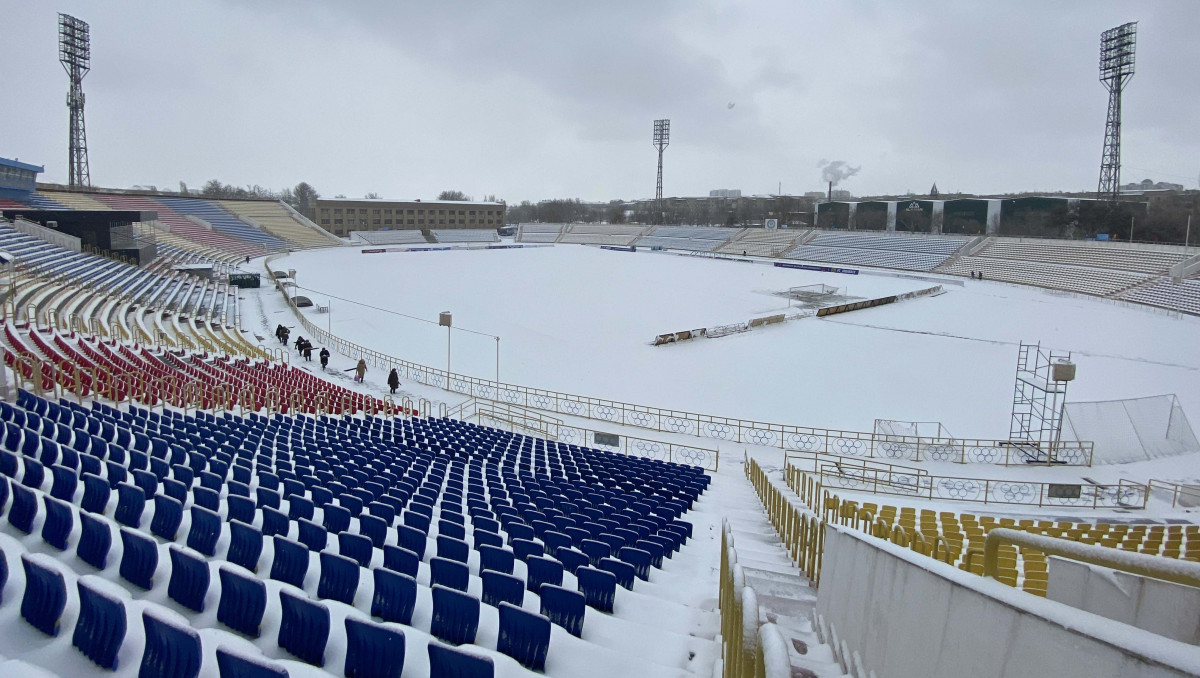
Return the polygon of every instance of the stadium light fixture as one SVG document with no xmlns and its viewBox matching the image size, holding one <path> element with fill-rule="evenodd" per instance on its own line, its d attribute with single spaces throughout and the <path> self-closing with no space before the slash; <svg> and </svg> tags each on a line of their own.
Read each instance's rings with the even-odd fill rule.
<svg viewBox="0 0 1200 678">
<path fill-rule="evenodd" d="M 1097 195 L 1098 199 L 1116 202 L 1119 194 L 1120 180 L 1121 106 L 1122 91 L 1135 71 L 1135 61 L 1137 22 L 1130 22 L 1102 32 L 1099 63 L 1100 81 L 1109 92 L 1109 99 L 1101 167 Z"/>
</svg>

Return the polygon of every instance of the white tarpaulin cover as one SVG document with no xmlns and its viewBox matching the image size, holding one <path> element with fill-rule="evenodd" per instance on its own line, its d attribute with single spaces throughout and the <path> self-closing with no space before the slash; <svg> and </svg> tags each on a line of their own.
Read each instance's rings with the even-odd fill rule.
<svg viewBox="0 0 1200 678">
<path fill-rule="evenodd" d="M 1200 451 L 1200 445 L 1175 395 L 1170 394 L 1127 400 L 1067 403 L 1063 422 L 1062 439 L 1090 441 L 1095 443 L 1093 463 L 1098 464 L 1122 463 L 1173 456 Z"/>
</svg>

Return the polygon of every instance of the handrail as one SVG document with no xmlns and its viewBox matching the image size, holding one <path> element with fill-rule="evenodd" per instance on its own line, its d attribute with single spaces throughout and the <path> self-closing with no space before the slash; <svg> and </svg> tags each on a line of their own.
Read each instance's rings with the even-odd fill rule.
<svg viewBox="0 0 1200 678">
<path fill-rule="evenodd" d="M 264 267 L 305 331 L 344 355 L 361 358 L 378 368 L 393 365 L 404 370 L 403 378 L 471 397 L 625 425 L 741 443 L 804 451 L 830 452 L 843 449 L 863 452 L 857 456 L 883 458 L 906 458 L 910 454 L 919 462 L 923 453 L 928 460 L 969 462 L 973 456 L 983 458 L 983 463 L 1000 463 L 1028 466 L 1029 459 L 1013 452 L 1009 441 L 993 439 L 941 439 L 877 434 L 762 422 L 680 411 L 569 394 L 468 376 L 400 359 L 346 340 L 316 326 L 297 307 L 269 264 L 288 253 L 276 253 L 264 259 Z M 1089 441 L 1058 441 L 1042 452 L 1046 466 L 1054 462 L 1091 466 L 1093 444 Z"/>
<path fill-rule="evenodd" d="M 1145 554 L 1085 544 L 1058 538 L 1024 532 L 1007 528 L 993 528 L 986 536 L 984 550 L 984 576 L 997 579 L 999 548 L 1004 543 L 1034 549 L 1048 555 L 1054 555 L 1078 561 L 1119 570 L 1144 577 L 1149 577 L 1193 587 L 1200 587 L 1200 564 L 1176 559 L 1166 559 Z"/>
</svg>

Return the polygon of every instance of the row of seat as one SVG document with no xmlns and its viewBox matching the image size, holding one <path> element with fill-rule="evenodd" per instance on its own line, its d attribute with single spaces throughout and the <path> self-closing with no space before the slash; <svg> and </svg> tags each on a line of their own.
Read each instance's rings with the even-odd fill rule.
<svg viewBox="0 0 1200 678">
<path fill-rule="evenodd" d="M 561 563 L 556 563 L 550 559 L 530 554 L 525 557 L 527 568 L 527 582 L 521 582 L 498 571 L 506 568 L 504 565 L 490 565 L 479 570 L 484 578 L 484 604 L 490 602 L 497 604 L 505 602 L 501 597 L 504 591 L 520 591 L 527 588 L 536 589 L 542 600 L 546 617 L 555 623 L 574 629 L 577 634 L 581 630 L 582 618 L 581 610 L 584 604 L 591 605 L 601 610 L 606 604 L 611 607 L 612 593 L 616 577 L 602 568 L 595 568 L 583 563 L 576 563 L 574 575 L 582 593 L 577 593 L 568 589 L 558 591 L 564 567 Z M 155 495 L 153 503 L 154 513 L 150 521 L 150 533 L 161 538 L 173 540 L 177 531 L 188 531 L 188 547 L 203 553 L 218 539 L 225 539 L 221 534 L 217 514 L 208 515 L 212 510 L 196 504 L 191 505 L 191 514 L 194 519 L 191 527 L 180 523 L 187 520 L 180 515 L 183 508 L 182 502 L 176 504 L 171 497 L 164 495 Z M 451 536 L 439 534 L 437 541 L 438 555 L 430 559 L 430 570 L 437 569 L 438 575 L 431 574 L 431 582 L 432 586 L 444 588 L 447 592 L 462 589 L 461 579 L 469 574 L 461 564 L 462 556 L 455 553 L 461 554 L 461 549 L 466 547 L 466 543 Z M 333 563 L 342 563 L 347 569 L 352 567 L 355 572 L 364 563 L 364 559 L 360 554 L 356 560 L 354 553 L 362 554 L 364 548 L 370 549 L 373 545 L 365 536 L 342 532 L 338 535 L 339 545 L 344 551 L 338 554 L 324 552 L 320 554 L 322 581 L 326 578 L 327 562 L 329 571 L 334 571 L 338 566 Z M 128 424 L 143 423 L 147 426 L 142 430 L 148 430 L 152 422 L 159 427 L 158 433 L 163 433 L 168 422 L 174 430 L 176 424 L 184 425 L 184 430 L 201 431 L 201 425 L 206 426 L 222 421 L 233 422 L 232 418 L 212 419 L 202 417 L 194 420 L 182 419 L 176 416 L 156 415 L 144 411 L 136 410 L 132 412 L 120 412 L 120 422 Z M 173 445 L 153 443 L 154 439 L 135 430 L 127 439 L 120 440 L 133 448 L 129 453 L 130 459 L 135 454 L 143 454 L 150 453 L 150 467 L 154 466 L 153 462 L 159 460 L 158 454 L 169 457 L 178 462 L 185 461 L 178 456 L 182 450 L 173 451 Z M 449 425 L 444 422 L 431 422 L 422 427 L 419 421 L 416 425 L 407 428 L 401 426 L 396 435 L 411 435 L 406 440 L 418 441 L 417 436 L 423 434 L 434 437 L 421 438 L 435 445 L 439 434 L 438 428 L 445 430 Z M 69 414 L 71 423 L 75 423 L 76 415 L 86 414 L 75 406 L 67 405 L 58 405 L 44 401 L 34 400 L 26 396 L 26 403 L 34 405 L 34 410 L 41 409 L 44 415 L 52 414 L 51 405 L 54 405 L 56 421 Z M 377 568 L 377 572 L 386 570 L 389 563 L 394 567 L 408 569 L 411 563 L 418 562 L 419 557 L 406 549 L 396 548 L 387 549 L 385 544 L 385 567 Z M 262 516 L 262 529 L 247 526 L 233 527 L 242 523 L 235 518 L 229 522 L 231 532 L 241 535 L 252 534 L 256 531 L 261 535 L 271 529 L 267 527 L 267 518 L 273 510 L 268 502 L 258 507 Z M 32 523 L 25 523 L 30 503 L 27 495 L 37 491 L 14 485 L 14 496 L 21 495 L 19 503 L 21 509 L 17 511 L 19 524 L 32 527 Z M 281 534 L 270 534 L 271 541 L 267 542 L 275 548 L 276 553 L 272 558 L 273 562 L 284 552 L 288 550 L 287 544 L 289 540 Z M 181 483 L 181 477 L 187 477 L 186 466 L 175 464 L 170 468 L 171 478 L 162 477 L 163 487 L 167 487 L 167 481 Z M 212 477 L 208 469 L 217 467 L 203 467 L 198 463 L 203 460 L 203 455 L 193 456 L 189 455 L 185 458 L 197 466 L 190 471 L 193 479 L 197 473 L 203 474 L 208 472 L 211 476 L 201 476 L 201 484 L 204 477 Z M 59 477 L 63 477 L 60 470 L 56 468 L 55 477 L 55 486 L 51 486 L 51 496 L 43 498 L 48 516 L 51 511 L 50 507 L 63 500 L 54 498 Z M 489 554 L 489 562 L 494 562 L 498 556 L 504 562 L 498 546 L 493 546 L 486 544 L 476 544 L 479 550 Z M 289 428 L 280 420 L 268 420 L 259 418 L 251 423 L 262 428 L 268 428 L 274 423 L 279 431 Z M 45 431 L 46 420 L 38 421 L 32 418 L 43 416 L 32 410 L 25 412 L 25 424 L 36 423 Z M 437 597 L 458 601 L 471 608 L 470 602 L 460 596 L 456 597 L 453 593 L 440 593 Z M 370 423 L 364 423 L 360 426 L 368 430 L 373 429 L 382 431 L 385 427 L 383 421 L 374 421 Z M 123 491 L 118 490 L 118 494 L 132 497 L 138 495 L 132 490 L 137 489 L 136 483 L 127 485 Z M 320 428 L 319 424 L 324 423 L 328 426 L 331 422 L 314 422 L 312 426 L 300 425 L 299 430 L 316 432 Z M 83 485 L 102 486 L 105 480 L 98 476 L 90 482 L 85 474 Z M 50 535 L 51 540 L 58 541 L 56 535 L 62 532 L 60 527 L 43 531 L 45 535 Z M 303 544 L 292 542 L 291 553 L 307 552 Z M 140 482 L 149 482 L 153 475 L 135 471 L 140 477 L 136 479 Z M 93 516 L 88 516 L 83 512 L 79 512 L 79 521 L 83 523 L 94 520 Z M 476 441 L 484 442 L 490 436 L 494 438 L 499 434 L 492 432 L 487 435 L 475 436 Z M 122 529 L 122 542 L 127 540 L 126 533 L 133 533 L 128 525 Z M 249 547 L 239 546 L 236 550 L 231 544 L 230 553 L 241 553 Z M 127 568 L 123 564 L 121 569 L 134 573 L 139 572 L 139 568 L 131 565 Z M 299 460 L 299 455 L 292 456 L 293 447 L 287 447 L 290 460 Z M 62 429 L 57 426 L 62 421 L 57 421 L 54 428 L 56 436 L 62 433 Z M 15 409 L 11 413 L 6 408 L 5 413 L 10 414 L 15 421 L 18 417 Z M 64 444 L 76 445 L 77 441 L 64 438 Z M 256 489 L 270 491 L 270 488 L 259 484 Z M 563 555 L 565 544 L 558 547 L 558 554 Z M 269 479 L 268 475 L 258 474 L 258 480 Z M 289 567 L 280 564 L 281 572 L 289 571 Z M 196 497 L 200 496 L 200 487 L 195 487 L 194 491 Z M 579 611 L 579 615 L 569 611 L 559 611 L 568 608 Z M 483 522 L 490 519 L 480 517 L 478 527 L 482 526 Z M 361 439 L 357 436 L 348 436 L 346 441 Z M 116 411 L 106 412 L 104 416 L 111 418 Z M 232 469 L 235 475 L 238 468 L 247 468 L 234 465 Z M 145 576 L 143 567 L 143 574 L 130 574 L 136 578 Z M 338 588 L 331 583 L 327 588 L 331 591 Z M 114 446 L 108 445 L 107 453 L 114 451 Z M 86 497 L 88 493 L 85 488 L 83 502 L 88 503 Z M 307 563 L 307 559 L 297 560 L 293 558 L 293 562 L 303 562 Z M 231 494 L 224 499 L 229 500 L 238 495 Z M 53 523 L 61 526 L 61 519 L 56 519 Z M 315 498 L 314 493 L 307 493 L 307 498 Z M 78 455 L 81 460 L 86 457 L 86 452 Z M 244 541 L 245 537 L 237 537 L 239 544 Z M 178 558 L 173 551 L 170 558 L 174 560 Z M 98 411 L 104 412 L 111 409 L 102 407 Z M 217 520 L 218 527 L 214 530 L 212 525 Z M 254 523 L 259 524 L 258 518 L 251 518 Z M 14 498 L 14 510 L 19 504 Z M 379 505 L 372 505 L 372 510 L 377 510 Z M 329 575 L 332 581 L 340 578 Z M 251 422 L 240 422 L 244 427 Z M 117 513 L 121 512 L 119 499 Z M 513 563 L 511 555 L 506 562 Z M 129 543 L 134 543 L 137 539 L 131 538 Z M 444 504 L 440 507 L 445 510 L 448 506 Z M 435 583 L 432 579 L 435 576 L 439 579 Z M 66 496 L 66 492 L 60 492 L 60 496 Z M 84 551 L 90 551 L 92 547 L 88 546 Z M 175 587 L 185 591 L 187 587 Z M 375 574 L 377 579 L 384 575 Z M 35 455 L 44 451 L 38 449 Z M 159 507 L 165 508 L 160 514 Z M 66 462 L 69 467 L 74 462 Z M 248 474 L 242 478 L 249 480 Z M 23 462 L 33 461 L 24 458 Z M 472 513 L 473 518 L 480 514 Z M 398 527 L 411 527 L 406 524 Z M 411 506 L 420 505 L 418 501 Z M 132 519 L 126 515 L 127 522 Z M 246 440 L 255 440 L 247 436 Z M 237 460 L 246 459 L 238 456 Z M 471 615 L 467 614 L 468 623 Z M 509 540 L 515 544 L 516 539 Z M 232 470 L 226 467 L 225 472 Z M 195 519 L 198 515 L 204 518 Z M 475 532 L 480 535 L 486 532 Z M 123 483 L 118 483 L 119 489 Z M 451 515 L 446 513 L 443 517 Z M 348 576 L 341 579 L 349 579 Z M 629 576 L 631 582 L 633 577 Z M 5 441 L 7 447 L 7 437 Z"/>
</svg>

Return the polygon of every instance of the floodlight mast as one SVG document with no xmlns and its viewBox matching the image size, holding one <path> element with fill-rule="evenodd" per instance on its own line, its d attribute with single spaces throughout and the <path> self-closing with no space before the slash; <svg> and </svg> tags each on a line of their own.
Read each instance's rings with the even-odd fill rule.
<svg viewBox="0 0 1200 678">
<path fill-rule="evenodd" d="M 1099 66 L 1101 82 L 1109 92 L 1109 98 L 1102 160 L 1097 195 L 1098 199 L 1114 203 L 1118 200 L 1120 182 L 1121 100 L 1123 89 L 1134 73 L 1137 22 L 1131 22 L 1102 32 Z"/>
<path fill-rule="evenodd" d="M 69 77 L 70 84 L 67 102 L 70 118 L 69 143 L 69 185 L 73 187 L 80 186 L 90 186 L 90 174 L 88 162 L 84 116 L 85 98 L 82 89 L 82 80 L 90 69 L 90 41 L 89 24 L 69 15 L 59 13 L 59 59 Z"/>
<path fill-rule="evenodd" d="M 663 159 L 663 153 L 665 149 L 669 144 L 670 128 L 670 119 L 659 119 L 654 121 L 653 132 L 653 145 L 658 151 L 657 179 L 656 188 L 656 201 L 659 214 L 659 219 L 663 217 L 662 173 Z"/>
</svg>

